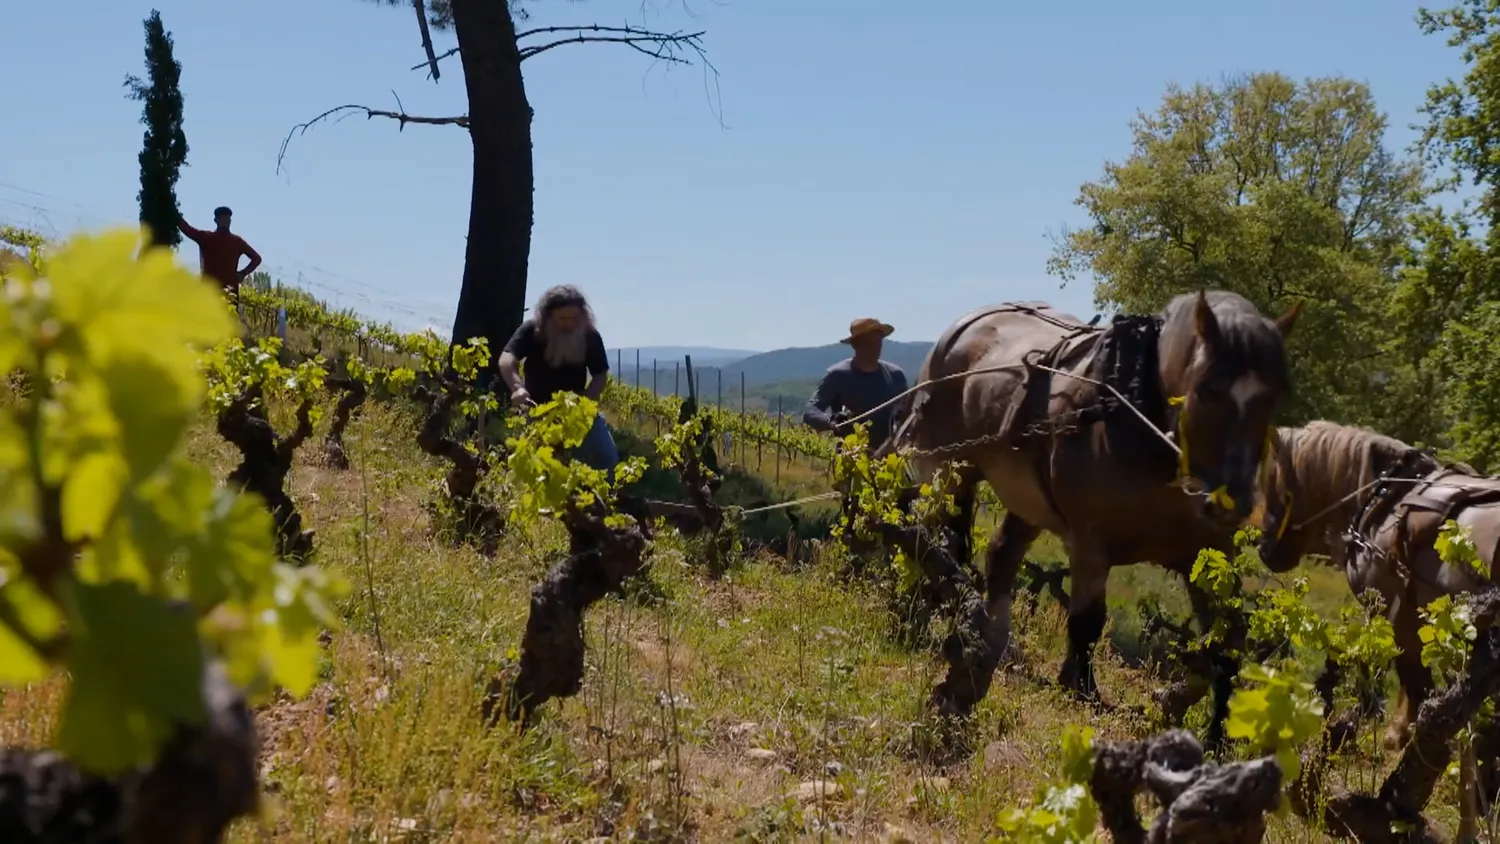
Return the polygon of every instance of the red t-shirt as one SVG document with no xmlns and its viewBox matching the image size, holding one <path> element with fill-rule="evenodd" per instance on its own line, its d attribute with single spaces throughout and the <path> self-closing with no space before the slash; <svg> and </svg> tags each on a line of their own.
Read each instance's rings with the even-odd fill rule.
<svg viewBox="0 0 1500 844">
<path fill-rule="evenodd" d="M 252 259 L 246 270 L 257 267 L 262 259 L 241 237 L 231 232 L 207 231 L 193 228 L 184 222 L 179 225 L 182 233 L 199 245 L 201 274 L 218 281 L 227 293 L 236 294 L 240 283 L 239 259 L 244 255 Z"/>
</svg>

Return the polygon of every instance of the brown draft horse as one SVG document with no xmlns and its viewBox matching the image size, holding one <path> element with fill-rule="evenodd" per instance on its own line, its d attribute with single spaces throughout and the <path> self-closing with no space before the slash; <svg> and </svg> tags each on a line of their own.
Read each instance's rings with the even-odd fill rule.
<svg viewBox="0 0 1500 844">
<path fill-rule="evenodd" d="M 1262 559 L 1274 570 L 1289 570 L 1305 555 L 1322 555 L 1345 573 L 1356 595 L 1372 590 L 1381 597 L 1401 651 L 1395 665 L 1401 691 L 1395 716 L 1385 738 L 1389 747 L 1404 745 L 1418 710 L 1434 688 L 1429 670 L 1421 664 L 1420 610 L 1440 596 L 1474 591 L 1492 581 L 1467 568 L 1445 564 L 1433 546 L 1444 523 L 1451 518 L 1467 528 L 1487 571 L 1493 572 L 1500 549 L 1500 479 L 1480 477 L 1469 466 L 1444 464 L 1428 452 L 1370 430 L 1318 420 L 1300 428 L 1280 428 L 1272 444 L 1276 454 L 1267 481 Z"/>
<path fill-rule="evenodd" d="M 907 455 L 916 475 L 927 478 L 948 458 L 970 464 L 957 498 L 965 525 L 972 516 L 973 483 L 987 480 L 1006 512 L 988 548 L 985 583 L 990 620 L 989 646 L 998 656 L 1009 644 L 1015 578 L 1026 551 L 1044 529 L 1061 537 L 1069 555 L 1072 584 L 1068 626 L 1069 646 L 1059 683 L 1087 699 L 1097 696 L 1091 656 L 1106 623 L 1105 585 L 1111 568 L 1150 560 L 1187 577 L 1202 547 L 1232 548 L 1233 529 L 1252 512 L 1262 457 L 1277 406 L 1290 389 L 1283 341 L 1295 324 L 1299 306 L 1272 322 L 1240 295 L 1218 291 L 1177 296 L 1160 315 L 1116 317 L 1109 328 L 1096 328 L 1042 303 L 997 305 L 971 312 L 943 333 L 925 361 L 919 382 L 947 378 L 918 394 L 892 445 Z M 1190 587 L 1199 616 L 1208 614 L 1206 598 Z M 1119 406 L 1123 395 L 1136 409 Z"/>
</svg>

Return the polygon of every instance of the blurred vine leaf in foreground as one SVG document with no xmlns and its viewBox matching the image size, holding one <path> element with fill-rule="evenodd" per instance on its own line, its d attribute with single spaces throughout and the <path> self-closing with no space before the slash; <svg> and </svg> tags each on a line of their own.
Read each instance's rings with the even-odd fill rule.
<svg viewBox="0 0 1500 844">
<path fill-rule="evenodd" d="M 270 518 L 261 501 L 229 491 L 183 453 L 184 437 L 204 403 L 206 386 L 199 360 L 213 347 L 234 341 L 238 326 L 216 288 L 177 266 L 166 249 L 147 248 L 139 231 L 118 230 L 73 238 L 55 250 L 34 249 L 28 261 L 0 269 L 0 372 L 7 374 L 0 391 L 0 684 L 24 684 L 62 673 L 68 684 L 54 744 L 85 769 L 109 775 L 152 760 L 177 724 L 192 725 L 206 717 L 201 685 L 206 659 L 219 659 L 253 703 L 266 700 L 279 687 L 302 696 L 315 682 L 319 631 L 335 621 L 328 603 L 345 585 L 318 568 L 291 568 L 274 557 Z"/>
</svg>

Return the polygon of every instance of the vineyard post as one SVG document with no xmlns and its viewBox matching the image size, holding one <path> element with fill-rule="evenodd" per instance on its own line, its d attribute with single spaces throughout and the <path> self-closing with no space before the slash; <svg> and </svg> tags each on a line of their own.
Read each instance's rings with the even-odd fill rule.
<svg viewBox="0 0 1500 844">
<path fill-rule="evenodd" d="M 773 451 L 773 458 L 775 461 L 775 483 L 779 484 L 780 478 L 781 463 L 780 458 L 781 444 L 782 414 L 782 397 L 778 394 L 777 401 L 777 416 L 776 439 Z"/>
<path fill-rule="evenodd" d="M 635 387 L 638 391 L 641 387 L 641 369 L 640 350 L 638 347 L 635 351 L 636 362 L 635 363 Z M 642 424 L 642 419 L 641 412 L 638 404 L 635 416 L 635 423 L 638 429 Z"/>
<path fill-rule="evenodd" d="M 653 398 L 659 398 L 657 371 L 657 360 L 653 357 L 653 373 L 652 382 Z M 653 414 L 656 419 L 657 436 L 661 437 L 661 418 L 659 414 Z"/>
<path fill-rule="evenodd" d="M 285 346 L 287 339 L 287 316 L 285 307 L 278 307 L 276 317 L 276 334 Z"/>
<path fill-rule="evenodd" d="M 626 385 L 623 378 L 622 349 L 617 349 L 617 362 L 615 370 L 616 372 L 616 380 L 620 382 L 621 386 Z"/>
<path fill-rule="evenodd" d="M 741 465 L 745 464 L 748 458 L 747 449 L 747 445 L 744 435 L 747 430 L 746 421 L 746 382 L 744 370 L 741 370 L 741 383 L 740 434 L 740 461 Z"/>
<path fill-rule="evenodd" d="M 681 395 L 680 390 L 680 362 L 674 360 L 674 389 L 673 393 L 674 397 Z"/>
</svg>

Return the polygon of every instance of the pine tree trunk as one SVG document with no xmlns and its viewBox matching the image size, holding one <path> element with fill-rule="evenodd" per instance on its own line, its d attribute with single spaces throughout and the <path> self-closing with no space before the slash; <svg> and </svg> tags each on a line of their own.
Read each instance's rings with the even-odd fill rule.
<svg viewBox="0 0 1500 844">
<path fill-rule="evenodd" d="M 494 370 L 494 359 L 523 319 L 533 218 L 533 170 L 531 124 L 532 111 L 526 97 L 514 20 L 506 0 L 452 0 L 452 15 L 465 77 L 474 157 L 470 217 L 463 280 L 453 328 L 453 342 L 458 343 L 479 335 L 488 339 L 492 355 L 488 374 Z"/>
</svg>

